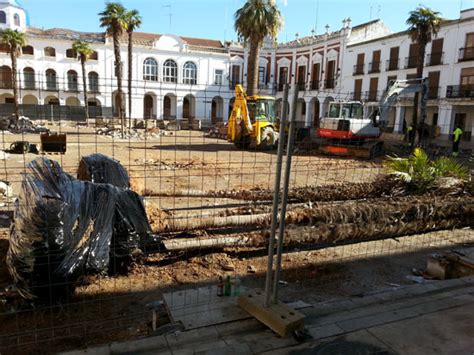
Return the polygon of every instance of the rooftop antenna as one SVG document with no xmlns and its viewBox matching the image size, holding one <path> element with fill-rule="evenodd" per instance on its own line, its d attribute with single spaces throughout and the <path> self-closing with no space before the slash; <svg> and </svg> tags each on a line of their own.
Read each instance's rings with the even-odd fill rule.
<svg viewBox="0 0 474 355">
<path fill-rule="evenodd" d="M 175 14 L 172 14 L 172 8 L 171 4 L 167 4 L 169 5 L 163 5 L 162 7 L 168 8 L 169 10 L 169 14 L 166 16 L 169 16 L 169 32 L 171 33 L 172 20 L 172 16 Z"/>
</svg>

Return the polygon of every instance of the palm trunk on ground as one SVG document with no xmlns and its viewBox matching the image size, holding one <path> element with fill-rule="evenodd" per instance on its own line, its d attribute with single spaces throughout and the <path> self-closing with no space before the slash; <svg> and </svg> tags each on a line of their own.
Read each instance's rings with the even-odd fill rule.
<svg viewBox="0 0 474 355">
<path fill-rule="evenodd" d="M 132 74 L 133 56 L 132 58 L 133 52 L 133 32 L 129 30 L 128 35 L 128 99 L 129 109 L 128 107 L 129 113 L 129 128 L 131 128 L 132 122 L 131 124 L 132 118 Z"/>
<path fill-rule="evenodd" d="M 247 93 L 249 96 L 258 95 L 258 70 L 260 47 L 260 42 L 256 40 L 250 40 L 250 46 L 248 62 L 247 75 Z"/>
<path fill-rule="evenodd" d="M 85 64 L 85 60 L 84 55 L 81 55 L 81 65 L 82 69 L 83 85 L 83 91 L 85 106 L 85 117 L 87 123 L 89 118 L 88 105 L 88 101 L 87 86 L 86 73 Z"/>
<path fill-rule="evenodd" d="M 124 136 L 124 125 L 123 102 L 122 79 L 122 66 L 120 50 L 120 39 L 118 33 L 119 31 L 115 30 L 113 34 L 114 55 L 115 57 L 115 69 L 117 80 L 117 86 L 118 90 L 117 95 L 117 99 L 118 113 L 121 124 L 121 131 L 122 139 Z"/>
<path fill-rule="evenodd" d="M 10 54 L 11 58 L 12 66 L 12 86 L 14 99 L 15 121 L 15 127 L 17 127 L 20 115 L 19 110 L 18 95 L 18 91 L 17 70 L 17 60 L 15 50 L 12 49 Z"/>
</svg>

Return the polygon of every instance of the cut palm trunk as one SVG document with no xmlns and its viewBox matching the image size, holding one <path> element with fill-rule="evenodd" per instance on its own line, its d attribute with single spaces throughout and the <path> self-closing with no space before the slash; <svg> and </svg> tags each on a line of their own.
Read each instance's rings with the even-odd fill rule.
<svg viewBox="0 0 474 355">
<path fill-rule="evenodd" d="M 437 197 L 430 195 L 414 196 L 393 199 L 379 199 L 375 201 L 351 202 L 319 206 L 311 208 L 296 208 L 286 213 L 286 225 L 315 225 L 319 223 L 333 224 L 338 223 L 382 223 L 393 224 L 429 220 L 442 220 L 448 218 L 460 218 L 465 220 L 467 225 L 474 220 L 474 198 L 465 196 L 459 197 Z M 271 222 L 271 212 L 252 215 L 238 215 L 223 217 L 214 217 L 195 219 L 187 219 L 169 220 L 165 229 L 154 232 L 172 232 L 211 229 L 239 227 L 246 227 L 267 228 Z"/>
</svg>

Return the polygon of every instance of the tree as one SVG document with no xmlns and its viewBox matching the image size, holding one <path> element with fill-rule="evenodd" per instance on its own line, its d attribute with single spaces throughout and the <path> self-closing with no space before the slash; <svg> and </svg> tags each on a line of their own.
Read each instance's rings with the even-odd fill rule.
<svg viewBox="0 0 474 355">
<path fill-rule="evenodd" d="M 429 8 L 420 6 L 415 10 L 410 12 L 406 23 L 409 27 L 408 32 L 413 42 L 418 44 L 417 76 L 417 78 L 423 78 L 424 59 L 427 45 L 438 33 L 441 21 L 440 13 L 432 10 Z M 417 92 L 414 99 L 414 106 L 413 121 L 412 125 L 413 129 L 418 129 L 418 118 L 421 118 L 422 125 L 424 122 L 421 111 L 420 94 Z M 415 140 L 415 135 L 412 135 L 411 142 L 413 148 Z"/>
<path fill-rule="evenodd" d="M 12 75 L 11 77 L 13 90 L 15 110 L 15 127 L 17 126 L 20 115 L 19 111 L 18 94 L 17 67 L 17 59 L 19 55 L 20 57 L 22 47 L 24 47 L 27 43 L 25 34 L 16 30 L 7 29 L 2 32 L 1 37 L 1 42 L 7 46 L 7 50 L 10 55 L 12 67 Z"/>
<path fill-rule="evenodd" d="M 123 102 L 122 79 L 122 65 L 120 49 L 120 41 L 123 34 L 127 29 L 127 24 L 125 15 L 127 10 L 119 3 L 109 2 L 103 12 L 99 13 L 100 19 L 100 26 L 106 28 L 106 33 L 112 36 L 113 40 L 115 63 L 115 73 L 117 80 L 117 102 L 119 117 L 121 121 L 122 138 L 124 135 L 124 111 Z"/>
<path fill-rule="evenodd" d="M 258 68 L 260 49 L 265 38 L 269 36 L 274 39 L 282 25 L 283 20 L 274 0 L 247 0 L 243 7 L 238 10 L 235 14 L 235 29 L 240 37 L 250 45 L 247 70 L 247 93 L 249 96 L 258 94 Z"/>
<path fill-rule="evenodd" d="M 138 28 L 139 28 L 142 22 L 142 19 L 138 11 L 139 10 L 133 10 L 126 12 L 125 16 L 127 25 L 128 43 L 128 94 L 129 112 L 129 116 L 130 124 L 131 126 L 132 112 L 132 82 L 133 76 L 132 72 L 133 64 L 133 32 Z"/>
<path fill-rule="evenodd" d="M 87 86 L 85 65 L 87 61 L 94 52 L 90 46 L 88 42 L 81 40 L 77 40 L 73 43 L 72 48 L 76 54 L 81 63 L 82 70 L 83 84 L 83 90 L 85 106 L 85 117 L 87 121 L 89 119 L 88 106 Z"/>
</svg>

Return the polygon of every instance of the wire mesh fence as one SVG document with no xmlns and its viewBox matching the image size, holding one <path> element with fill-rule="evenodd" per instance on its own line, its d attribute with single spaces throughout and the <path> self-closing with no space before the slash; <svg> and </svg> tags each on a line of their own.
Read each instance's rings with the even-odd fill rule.
<svg viewBox="0 0 474 355">
<path fill-rule="evenodd" d="M 64 101 L 20 107 L 26 117 L 37 111 L 45 113 L 36 117 L 29 129 L 4 129 L 1 136 L 2 158 L 0 177 L 4 191 L 0 223 L 0 286 L 4 289 L 0 306 L 0 348 L 2 353 L 59 351 L 159 334 L 162 325 L 173 323 L 172 331 L 192 329 L 220 322 L 212 317 L 202 318 L 202 312 L 235 298 L 217 295 L 228 292 L 235 297 L 249 289 L 264 288 L 277 164 L 276 149 L 260 149 L 253 145 L 243 150 L 227 140 L 226 122 L 231 110 L 223 108 L 231 101 L 213 100 L 229 90 L 202 90 L 183 109 L 185 92 L 163 85 L 163 90 L 155 92 L 150 103 L 136 91 L 137 117 L 127 118 L 124 136 L 112 105 L 105 105 L 87 121 L 81 118 L 81 106 L 64 105 L 68 96 L 62 91 L 55 97 Z M 301 92 L 295 106 L 289 92 L 290 112 L 296 112 L 295 147 L 283 155 L 282 165 L 291 157 L 291 171 L 289 185 L 279 298 L 289 302 L 300 300 L 310 303 L 408 283 L 405 276 L 428 252 L 474 242 L 473 224 L 472 184 L 469 177 L 430 180 L 424 191 L 416 190 L 411 181 L 397 179 L 387 173 L 386 155 L 409 156 L 412 150 L 403 121 L 393 120 L 382 133 L 383 151 L 369 159 L 346 156 L 345 146 L 359 147 L 362 143 L 353 139 L 322 142 L 318 136 L 317 120 L 311 119 L 311 128 L 304 127 L 307 113 L 319 93 Z M 430 122 L 435 127 L 422 144 L 430 159 L 452 155 L 452 143 L 448 137 L 438 137 L 436 131 L 451 132 L 453 128 Z M 67 136 L 67 150 L 63 155 L 41 151 L 42 136 L 34 130 L 38 125 Z M 468 171 L 472 168 L 470 142 L 464 141 L 457 161 Z M 320 99 L 320 117 L 330 116 L 330 104 L 351 94 L 332 92 L 333 101 Z M 16 151 L 15 141 L 39 145 L 39 155 L 24 149 Z M 231 321 L 248 317 L 244 312 L 236 310 L 219 316 Z M 112 80 L 106 80 L 99 91 L 113 94 Z M 165 310 L 166 306 L 181 317 L 178 325 Z M 410 107 L 410 103 L 401 99 L 392 108 Z M 334 148 L 331 155 L 320 148 L 326 144 Z M 2 113 L 6 116 L 11 108 L 1 104 Z M 134 89 L 148 84 L 136 81 Z M 421 173 L 433 168 L 427 162 Z M 79 90 L 74 96 L 83 100 Z"/>
</svg>

